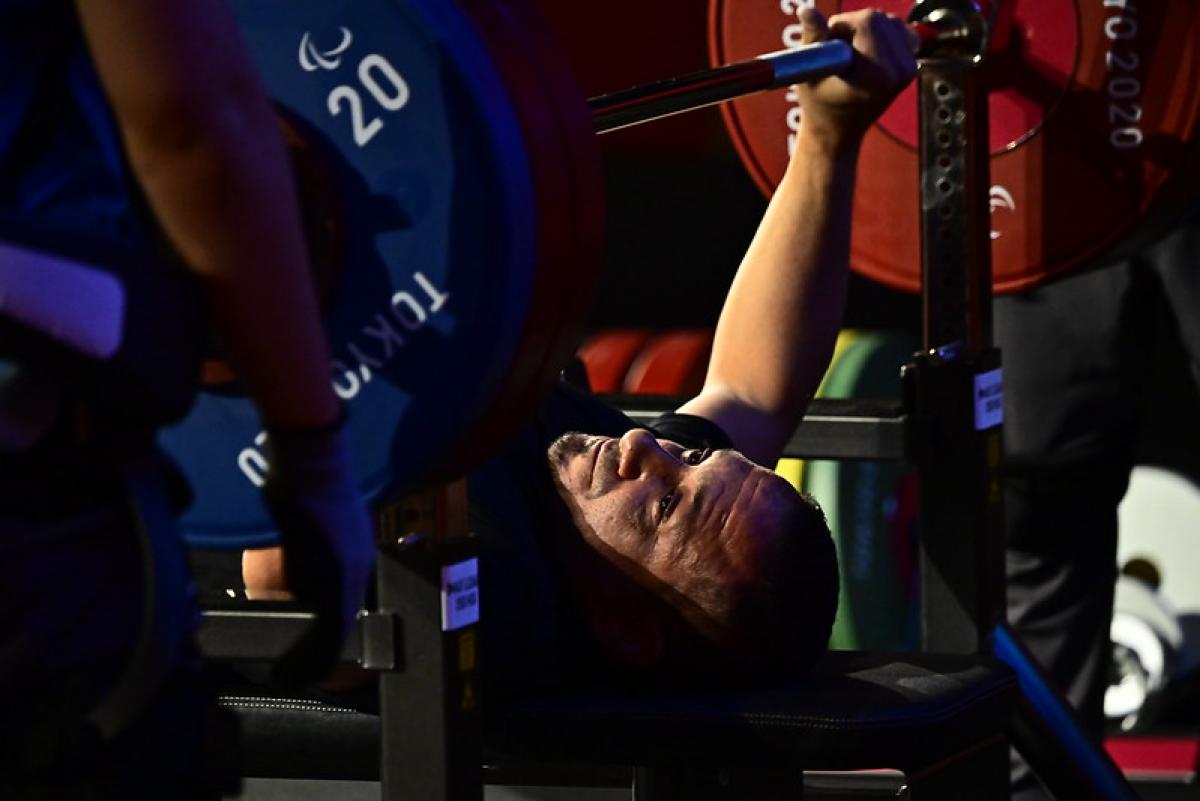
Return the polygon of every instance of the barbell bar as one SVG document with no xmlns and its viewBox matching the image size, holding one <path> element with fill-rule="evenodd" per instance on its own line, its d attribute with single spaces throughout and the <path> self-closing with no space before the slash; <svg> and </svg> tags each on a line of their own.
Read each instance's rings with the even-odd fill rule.
<svg viewBox="0 0 1200 801">
<path fill-rule="evenodd" d="M 845 41 L 832 40 L 766 54 L 753 58 L 588 99 L 588 105 L 592 112 L 596 133 L 604 133 L 668 116 L 705 107 L 738 97 L 840 73 L 849 67 L 853 58 L 853 49 Z"/>
<path fill-rule="evenodd" d="M 849 68 L 854 58 L 853 48 L 845 41 L 834 39 L 762 54 L 751 58 L 591 98 L 587 103 L 593 114 L 595 132 L 604 133 L 672 115 L 706 107 L 737 98 L 838 74 Z M 973 28 L 964 17 L 955 15 L 935 17 L 933 21 L 912 23 L 908 26 L 915 36 L 915 52 L 918 57 L 928 57 L 944 47 L 962 48 L 976 46 L 978 42 Z"/>
</svg>

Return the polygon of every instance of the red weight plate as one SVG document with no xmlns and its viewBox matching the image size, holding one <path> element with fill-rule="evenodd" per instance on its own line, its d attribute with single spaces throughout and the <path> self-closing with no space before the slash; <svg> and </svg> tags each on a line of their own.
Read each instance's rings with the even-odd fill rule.
<svg viewBox="0 0 1200 801">
<path fill-rule="evenodd" d="M 685 395 L 696 394 L 702 388 L 713 343 L 713 332 L 709 330 L 684 330 L 660 334 L 646 344 L 631 366 L 624 379 L 624 391 L 636 394 L 654 394 Z"/>
<path fill-rule="evenodd" d="M 430 476 L 436 478 L 458 474 L 484 457 L 528 416 L 531 404 L 520 403 L 529 386 L 540 381 L 540 368 L 556 331 L 565 286 L 551 266 L 570 250 L 569 183 L 563 178 L 567 158 L 555 111 L 535 81 L 535 74 L 523 53 L 523 38 L 499 4 L 466 0 L 459 5 L 485 37 L 485 44 L 503 79 L 510 104 L 517 113 L 528 158 L 527 166 L 533 179 L 535 217 L 530 228 L 534 233 L 535 272 L 525 321 L 517 347 L 498 378 L 495 395 L 486 397 L 470 427 L 465 428 L 448 461 Z"/>
<path fill-rule="evenodd" d="M 624 378 L 634 359 L 652 335 L 651 331 L 643 329 L 609 329 L 590 336 L 579 348 L 577 354 L 584 364 L 591 390 L 595 393 L 612 393 L 621 391 Z"/>
<path fill-rule="evenodd" d="M 547 268 L 565 289 L 557 295 L 558 329 L 547 341 L 548 352 L 539 372 L 540 381 L 532 383 L 524 408 L 537 404 L 573 357 L 592 307 L 595 287 L 601 270 L 605 231 L 605 209 L 604 182 L 598 141 L 593 131 L 592 114 L 555 34 L 541 14 L 529 0 L 508 0 L 506 7 L 514 24 L 523 35 L 524 55 L 529 58 L 536 73 L 536 80 L 556 114 L 567 157 L 561 175 L 570 188 L 567 209 L 569 219 L 567 249 L 556 258 L 545 261 Z"/>
<path fill-rule="evenodd" d="M 1015 0 L 1011 33 L 987 66 L 991 95 L 991 190 L 994 286 L 999 293 L 1016 291 L 1048 281 L 1094 260 L 1151 227 L 1187 195 L 1185 183 L 1195 166 L 1200 115 L 1200 7 L 1192 0 L 1167 0 L 1156 4 L 1059 0 Z M 920 290 L 918 179 L 915 91 L 912 87 L 899 97 L 864 141 L 855 203 L 852 263 L 854 270 L 899 289 Z M 724 107 L 726 122 L 741 157 L 763 191 L 770 194 L 784 172 L 790 140 L 801 116 L 786 91 L 742 98 Z M 800 31 L 793 12 L 804 0 L 785 0 L 768 9 L 736 0 L 713 0 L 710 6 L 710 53 L 715 63 L 734 61 L 795 44 Z M 818 0 L 814 5 L 827 14 L 873 5 L 903 16 L 912 4 L 898 0 Z"/>
<path fill-rule="evenodd" d="M 497 391 L 436 476 L 451 475 L 487 456 L 536 410 L 572 353 L 589 310 L 595 281 L 599 272 L 603 233 L 603 191 L 598 151 L 587 106 L 552 38 L 544 31 L 535 11 L 521 0 L 502 3 L 471 1 L 461 5 L 486 35 L 489 51 L 503 76 L 526 139 L 536 198 L 536 271 L 525 325 L 518 346 Z"/>
</svg>

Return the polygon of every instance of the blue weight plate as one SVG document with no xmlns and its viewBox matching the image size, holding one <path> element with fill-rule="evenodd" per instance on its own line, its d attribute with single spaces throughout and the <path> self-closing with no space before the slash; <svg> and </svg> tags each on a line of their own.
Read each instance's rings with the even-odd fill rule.
<svg viewBox="0 0 1200 801">
<path fill-rule="evenodd" d="M 497 390 L 509 368 L 522 330 L 535 270 L 536 213 L 527 146 L 500 73 L 491 60 L 479 29 L 447 0 L 359 0 L 337 3 L 320 0 L 237 0 L 232 7 L 272 99 L 319 138 L 338 186 L 345 223 L 344 266 L 325 304 L 325 322 L 333 357 L 331 381 L 348 406 L 356 475 L 368 498 L 419 483 Z M 258 495 L 266 456 L 261 424 L 251 402 L 233 391 L 203 392 L 189 418 L 163 434 L 161 443 L 183 468 L 197 496 L 181 521 L 185 537 L 196 546 L 236 548 L 272 544 L 277 536 Z"/>
</svg>

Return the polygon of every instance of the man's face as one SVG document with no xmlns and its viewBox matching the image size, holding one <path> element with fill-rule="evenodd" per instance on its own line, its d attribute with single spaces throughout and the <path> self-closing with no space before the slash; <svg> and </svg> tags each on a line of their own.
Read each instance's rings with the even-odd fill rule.
<svg viewBox="0 0 1200 801">
<path fill-rule="evenodd" d="M 548 455 L 556 487 L 586 541 L 644 586 L 665 584 L 707 609 L 701 598 L 714 587 L 727 588 L 754 581 L 776 527 L 769 524 L 780 511 L 780 477 L 731 450 L 690 450 L 668 440 L 657 440 L 645 429 L 634 429 L 619 438 L 566 433 L 551 445 Z"/>
</svg>

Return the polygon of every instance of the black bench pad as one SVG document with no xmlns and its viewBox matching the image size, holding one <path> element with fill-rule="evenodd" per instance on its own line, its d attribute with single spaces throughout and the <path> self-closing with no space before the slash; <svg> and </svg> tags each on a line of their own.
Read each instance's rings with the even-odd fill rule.
<svg viewBox="0 0 1200 801">
<path fill-rule="evenodd" d="M 490 707 L 486 741 L 490 758 L 518 762 L 566 762 L 584 764 L 673 765 L 756 763 L 798 769 L 918 768 L 930 764 L 1002 730 L 1016 697 L 1016 681 L 1011 671 L 994 660 L 973 656 L 834 651 L 825 657 L 809 677 L 785 686 L 738 691 L 629 694 L 610 690 L 580 690 Z M 377 775 L 379 717 L 332 699 L 290 699 L 255 688 L 223 692 L 226 705 L 238 712 L 243 722 L 247 775 L 324 778 L 369 778 Z"/>
<path fill-rule="evenodd" d="M 971 656 L 834 651 L 823 658 L 809 678 L 782 687 L 706 693 L 636 695 L 590 692 L 517 702 L 492 719 L 487 740 L 494 753 L 514 759 L 594 763 L 722 766 L 767 759 L 773 766 L 806 769 L 914 768 L 930 764 L 1002 730 L 1016 698 L 1016 676 L 995 660 Z"/>
<path fill-rule="evenodd" d="M 380 755 L 380 729 L 378 716 L 351 702 L 342 702 L 330 696 L 319 698 L 304 698 L 252 684 L 238 682 L 220 687 L 221 704 L 238 714 L 242 727 L 242 775 L 258 777 L 361 780 L 378 780 Z"/>
</svg>

